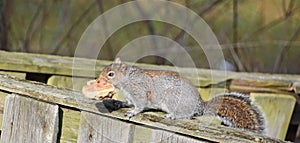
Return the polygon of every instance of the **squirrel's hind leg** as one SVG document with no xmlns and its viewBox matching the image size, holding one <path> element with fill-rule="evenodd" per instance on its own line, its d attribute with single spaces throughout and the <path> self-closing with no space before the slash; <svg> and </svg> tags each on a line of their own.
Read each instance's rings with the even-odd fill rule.
<svg viewBox="0 0 300 143">
<path fill-rule="evenodd" d="M 178 108 L 175 106 L 168 106 L 164 105 L 166 106 L 162 106 L 162 110 L 166 112 L 167 114 L 166 113 L 166 118 L 173 119 L 171 120 L 180 119 L 190 119 L 194 116 L 188 112 L 190 111 L 183 111 L 183 109 L 182 108 Z"/>
</svg>

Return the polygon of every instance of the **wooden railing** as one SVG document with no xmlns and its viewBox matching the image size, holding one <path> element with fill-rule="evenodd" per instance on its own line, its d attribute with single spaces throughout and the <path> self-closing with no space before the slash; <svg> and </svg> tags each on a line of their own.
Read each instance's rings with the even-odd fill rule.
<svg viewBox="0 0 300 143">
<path fill-rule="evenodd" d="M 191 79 L 205 99 L 208 99 L 212 87 L 223 92 L 225 84 L 228 91 L 238 91 L 246 93 L 250 93 L 251 98 L 255 100 L 256 104 L 260 105 L 268 120 L 268 135 L 261 135 L 219 125 L 218 121 L 209 117 L 198 117 L 193 120 L 170 120 L 164 118 L 164 113 L 160 112 L 147 112 L 137 115 L 130 119 L 124 117 L 124 113 L 129 109 L 114 109 L 114 106 L 120 102 L 115 100 L 97 101 L 84 98 L 79 89 L 90 79 L 95 77 L 95 75 L 85 75 L 84 71 L 88 69 L 75 69 L 81 72 L 72 72 L 73 58 L 66 57 L 6 52 L 0 51 L 0 69 L 2 74 L 0 74 L 0 98 L 3 121 L 2 119 L 1 139 L 1 143 L 30 142 L 144 142 L 237 142 L 281 142 L 285 137 L 297 97 L 299 90 L 300 76 L 292 75 L 277 75 L 240 73 L 228 72 L 226 77 L 220 77 L 217 71 L 202 70 L 196 69 L 200 75 L 196 76 L 189 72 L 189 68 L 182 68 L 181 73 L 186 77 Z M 174 70 L 174 67 L 147 65 L 140 64 L 141 67 L 153 69 L 163 69 Z M 100 71 L 104 66 L 110 63 L 109 61 L 97 61 L 96 71 Z M 77 64 L 85 64 L 93 60 L 83 59 L 79 59 Z M 212 76 L 218 77 L 218 81 L 212 81 L 208 78 Z M 30 81 L 28 80 L 35 80 L 41 82 Z"/>
</svg>

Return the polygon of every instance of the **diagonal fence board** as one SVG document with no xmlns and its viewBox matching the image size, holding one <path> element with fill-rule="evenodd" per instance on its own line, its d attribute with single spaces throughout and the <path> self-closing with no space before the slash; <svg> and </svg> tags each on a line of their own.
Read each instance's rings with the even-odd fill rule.
<svg viewBox="0 0 300 143">
<path fill-rule="evenodd" d="M 134 125 L 129 123 L 124 122 L 114 119 L 108 117 L 100 116 L 95 114 L 82 111 L 81 116 L 79 134 L 78 138 L 78 142 L 87 143 L 109 142 L 114 143 L 116 142 L 129 143 L 133 142 L 133 138 Z"/>
<path fill-rule="evenodd" d="M 38 82 L 31 81 L 20 79 L 18 78 L 0 74 L 0 90 L 2 90 L 8 92 L 16 93 L 27 96 L 44 101 L 55 104 L 58 104 L 74 108 L 97 112 L 98 108 L 94 106 L 97 101 L 86 99 L 83 95 L 83 94 L 78 91 L 71 90 L 63 88 L 58 88 L 54 86 L 49 85 Z M 105 108 L 102 109 L 105 110 Z"/>
<path fill-rule="evenodd" d="M 181 143 L 207 143 L 212 141 L 200 140 L 180 135 L 175 132 L 171 132 L 163 130 L 155 129 L 148 128 L 142 125 L 135 125 L 124 121 L 118 120 L 103 116 L 99 116 L 95 114 L 83 111 L 81 115 L 80 129 L 78 138 L 78 142 L 91 143 L 105 142 L 118 143 L 128 143 L 153 142 L 157 142 L 174 143 L 172 142 Z"/>
<path fill-rule="evenodd" d="M 59 130 L 58 125 L 59 127 L 58 106 L 47 103 L 41 102 L 31 98 L 25 97 L 15 94 L 11 94 L 7 96 L 5 105 L 4 114 L 4 118 L 2 126 L 1 143 L 15 143 L 19 142 L 26 143 L 39 143 L 43 142 L 48 143 L 57 142 L 57 135 Z"/>
<path fill-rule="evenodd" d="M 103 102 L 95 101 L 84 98 L 82 94 L 77 91 L 73 91 L 44 84 L 20 79 L 0 74 L 0 89 L 9 92 L 16 93 L 33 98 L 50 103 L 61 105 L 78 109 L 86 111 L 93 113 L 99 114 L 99 116 L 106 116 L 112 118 L 120 119 L 133 124 L 141 124 L 146 126 L 150 128 L 156 128 L 161 129 L 172 132 L 175 132 L 182 135 L 190 136 L 194 138 L 201 139 L 218 142 L 230 139 L 230 141 L 244 141 L 246 140 L 250 142 L 256 140 L 258 138 L 268 142 L 283 142 L 283 141 L 265 136 L 249 132 L 244 132 L 240 130 L 213 125 L 206 126 L 205 124 L 200 123 L 196 120 L 172 120 L 166 119 L 162 117 L 158 114 L 153 112 L 143 113 L 133 117 L 130 120 L 124 117 L 124 113 L 128 110 L 126 109 L 117 110 L 110 113 L 106 111 L 108 111 Z"/>
<path fill-rule="evenodd" d="M 172 143 L 176 142 L 177 143 L 208 143 L 211 141 L 198 140 L 191 138 L 183 136 L 178 135 L 178 134 L 165 131 L 161 130 L 154 130 L 152 134 L 152 137 L 151 142 L 160 143 L 160 142 L 167 143 Z"/>
</svg>

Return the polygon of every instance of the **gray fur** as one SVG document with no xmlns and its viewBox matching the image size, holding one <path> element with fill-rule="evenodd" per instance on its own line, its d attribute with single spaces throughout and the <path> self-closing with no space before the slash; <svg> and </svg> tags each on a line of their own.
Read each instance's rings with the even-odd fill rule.
<svg viewBox="0 0 300 143">
<path fill-rule="evenodd" d="M 189 119 L 196 115 L 209 114 L 221 118 L 225 124 L 232 126 L 235 124 L 230 119 L 230 117 L 219 117 L 217 112 L 219 103 L 225 96 L 236 100 L 239 104 L 245 102 L 254 113 L 258 115 L 258 125 L 259 129 L 255 132 L 261 132 L 264 128 L 264 119 L 261 113 L 257 107 L 251 104 L 251 100 L 247 97 L 238 93 L 226 93 L 217 96 L 205 103 L 201 98 L 197 90 L 188 80 L 181 77 L 174 72 L 164 71 L 156 71 L 144 70 L 134 66 L 129 66 L 121 62 L 121 60 L 117 58 L 114 63 L 105 68 L 99 77 L 107 80 L 107 82 L 111 83 L 123 93 L 128 103 L 134 105 L 134 109 L 127 111 L 125 115 L 128 117 L 132 117 L 148 108 L 161 110 L 167 113 L 166 117 L 172 119 L 184 118 Z M 108 77 L 106 74 L 112 71 L 115 73 L 114 77 Z"/>
</svg>

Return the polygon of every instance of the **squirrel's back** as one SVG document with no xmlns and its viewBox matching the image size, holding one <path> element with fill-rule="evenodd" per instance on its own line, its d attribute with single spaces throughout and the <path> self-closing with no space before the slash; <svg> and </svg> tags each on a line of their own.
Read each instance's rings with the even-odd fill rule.
<svg viewBox="0 0 300 143">
<path fill-rule="evenodd" d="M 223 124 L 233 127 L 241 128 L 259 133 L 263 133 L 265 129 L 265 121 L 263 116 L 261 112 L 256 105 L 253 104 L 248 96 L 245 95 L 240 93 L 236 93 L 232 92 L 233 93 L 225 93 L 214 97 L 205 104 L 205 108 L 204 114 L 215 115 L 217 115 L 222 120 Z"/>
<path fill-rule="evenodd" d="M 132 93 L 127 97 L 132 99 L 132 102 L 144 102 L 144 105 L 149 108 L 155 108 L 160 109 L 168 113 L 168 117 L 173 119 L 184 118 L 190 118 L 196 114 L 199 108 L 199 104 L 202 100 L 198 92 L 194 86 L 187 80 L 182 77 L 176 72 L 160 70 L 146 70 L 133 66 L 127 66 L 127 79 L 120 84 L 121 90 L 127 92 Z M 146 101 L 142 99 L 141 95 L 145 95 Z M 136 83 L 136 86 L 131 85 Z M 137 91 L 137 94 L 133 93 Z"/>
</svg>

